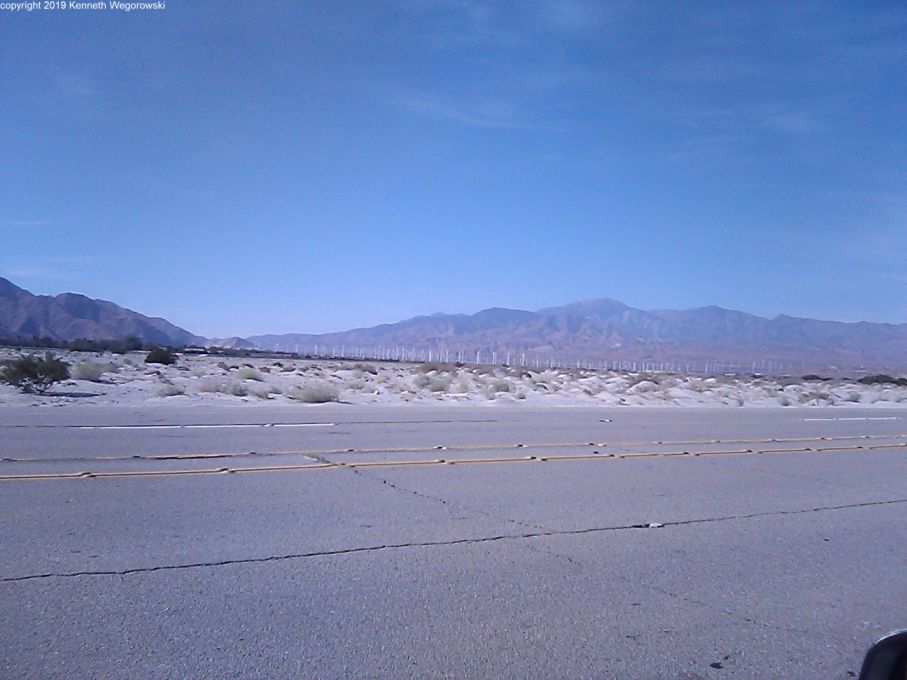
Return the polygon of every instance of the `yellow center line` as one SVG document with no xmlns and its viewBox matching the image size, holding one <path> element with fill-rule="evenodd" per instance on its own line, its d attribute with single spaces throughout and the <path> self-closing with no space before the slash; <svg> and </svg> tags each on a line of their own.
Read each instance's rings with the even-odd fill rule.
<svg viewBox="0 0 907 680">
<path fill-rule="evenodd" d="M 723 444 L 756 444 L 849 441 L 884 439 L 907 439 L 907 433 L 869 435 L 793 437 L 782 438 L 689 440 L 624 441 L 528 443 L 497 443 L 454 445 L 429 445 L 406 447 L 347 448 L 256 452 L 214 452 L 110 455 L 104 456 L 48 457 L 32 456 L 0 458 L 0 462 L 24 462 L 125 461 L 148 460 L 154 461 L 252 457 L 257 458 L 281 456 L 307 456 L 316 458 L 326 456 L 354 454 L 361 455 L 392 453 L 417 453 L 431 451 L 483 451 L 509 449 L 545 449 L 599 447 L 621 448 L 631 446 L 714 445 Z"/>
<path fill-rule="evenodd" d="M 543 456 L 534 456 L 446 459 L 347 462 L 323 462 L 295 465 L 210 468 L 177 470 L 152 470 L 80 472 L 68 473 L 42 473 L 0 476 L 0 481 L 98 479 L 140 477 L 167 477 L 201 475 L 305 471 L 353 468 L 382 467 L 404 467 L 512 463 L 537 463 L 598 460 L 612 461 L 664 457 L 732 456 L 789 453 L 824 453 L 832 451 L 866 451 L 887 448 L 907 448 L 907 443 L 870 446 L 793 448 L 779 449 L 734 449 L 718 451 L 660 451 L 598 454 L 590 453 Z"/>
</svg>

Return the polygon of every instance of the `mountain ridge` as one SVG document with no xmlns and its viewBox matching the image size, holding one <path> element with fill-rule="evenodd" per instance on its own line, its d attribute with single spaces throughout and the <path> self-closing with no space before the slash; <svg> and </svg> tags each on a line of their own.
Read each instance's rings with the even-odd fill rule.
<svg viewBox="0 0 907 680">
<path fill-rule="evenodd" d="M 0 276 L 0 337 L 13 338 L 48 337 L 56 341 L 121 339 L 132 336 L 148 342 L 176 346 L 205 342 L 204 338 L 179 327 L 160 317 L 149 317 L 106 300 L 94 299 L 78 293 L 65 292 L 54 296 L 33 294 Z"/>
<path fill-rule="evenodd" d="M 656 361 L 676 360 L 697 361 L 715 360 L 731 363 L 749 363 L 767 359 L 812 366 L 839 365 L 907 368 L 907 324 L 829 321 L 782 315 L 769 318 L 714 305 L 682 310 L 641 310 L 609 298 L 599 298 L 531 311 L 492 307 L 471 315 L 438 313 L 377 326 L 323 334 L 262 334 L 245 338 L 260 348 L 310 351 L 315 345 L 331 347 L 403 347 L 430 350 L 453 350 L 469 353 L 509 352 L 559 356 L 562 361 L 569 358 Z"/>
<path fill-rule="evenodd" d="M 769 318 L 712 305 L 689 309 L 640 310 L 610 298 L 597 298 L 532 311 L 493 306 L 472 314 L 436 313 L 373 326 L 322 334 L 282 333 L 207 340 L 158 317 L 149 317 L 111 302 L 73 293 L 35 295 L 0 276 L 0 337 L 13 338 L 50 337 L 56 340 L 140 338 L 145 341 L 176 346 L 193 344 L 325 354 L 356 350 L 379 356 L 399 356 L 403 347 L 413 356 L 416 350 L 470 359 L 478 355 L 518 356 L 569 363 L 574 361 L 717 362 L 740 366 L 769 361 L 816 367 L 907 368 L 907 324 L 818 320 L 781 314 Z"/>
</svg>

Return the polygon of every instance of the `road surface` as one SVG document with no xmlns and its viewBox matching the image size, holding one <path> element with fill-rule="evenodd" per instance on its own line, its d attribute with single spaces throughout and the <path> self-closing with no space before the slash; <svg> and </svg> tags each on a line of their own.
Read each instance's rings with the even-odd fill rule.
<svg viewBox="0 0 907 680">
<path fill-rule="evenodd" d="M 0 617 L 4 621 L 0 673 L 4 677 L 402 677 L 854 678 L 867 645 L 892 628 L 907 626 L 907 415 L 879 409 L 585 409 L 378 407 L 326 405 L 291 408 L 5 408 L 0 415 Z"/>
</svg>

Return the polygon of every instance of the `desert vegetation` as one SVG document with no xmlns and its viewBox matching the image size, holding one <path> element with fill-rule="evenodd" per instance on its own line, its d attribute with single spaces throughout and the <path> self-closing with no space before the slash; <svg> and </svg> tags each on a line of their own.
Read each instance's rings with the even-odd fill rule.
<svg viewBox="0 0 907 680">
<path fill-rule="evenodd" d="M 22 356 L 13 350 L 0 350 L 5 388 L 0 384 L 0 404 L 25 399 L 40 399 L 49 404 L 66 400 L 68 392 L 82 394 L 77 403 L 130 403 L 150 399 L 168 400 L 180 396 L 178 403 L 279 403 L 303 406 L 332 403 L 373 404 L 474 404 L 492 407 L 509 404 L 552 406 L 635 406 L 784 407 L 843 406 L 878 407 L 907 406 L 907 376 L 876 374 L 847 379 L 808 374 L 798 378 L 742 375 L 690 375 L 667 373 L 519 367 L 433 363 L 372 362 L 253 357 L 236 359 L 167 352 L 174 363 L 147 362 L 144 350 L 122 355 L 106 352 L 63 352 L 53 365 L 30 355 L 26 364 L 16 364 Z M 45 396 L 50 385 L 60 385 L 51 396 Z M 67 374 L 54 367 L 62 364 Z"/>
<path fill-rule="evenodd" d="M 171 349 L 159 347 L 149 351 L 145 358 L 145 363 L 152 364 L 157 364 L 170 365 L 175 363 L 177 359 L 176 355 Z"/>
<path fill-rule="evenodd" d="M 0 380 L 27 393 L 36 392 L 43 395 L 53 384 L 66 380 L 70 377 L 68 364 L 60 359 L 56 358 L 52 352 L 46 352 L 42 359 L 33 354 L 23 355 L 7 361 L 0 370 Z"/>
</svg>

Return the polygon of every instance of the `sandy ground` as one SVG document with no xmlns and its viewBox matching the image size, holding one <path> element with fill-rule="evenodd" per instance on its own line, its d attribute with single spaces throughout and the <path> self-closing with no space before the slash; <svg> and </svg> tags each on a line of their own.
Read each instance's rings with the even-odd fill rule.
<svg viewBox="0 0 907 680">
<path fill-rule="evenodd" d="M 59 383 L 44 395 L 24 394 L 9 385 L 0 384 L 0 405 L 147 405 L 157 403 L 194 405 L 315 404 L 333 400 L 345 403 L 391 405 L 411 403 L 448 405 L 461 404 L 477 405 L 526 404 L 541 406 L 623 406 L 784 407 L 825 406 L 907 407 L 907 388 L 890 384 L 863 385 L 853 380 L 806 381 L 796 378 L 635 373 L 573 369 L 530 369 L 509 367 L 343 361 L 183 356 L 172 366 L 144 363 L 145 353 L 122 355 L 63 351 L 56 354 L 70 364 L 74 379 Z M 0 362 L 20 355 L 18 350 L 0 349 Z"/>
</svg>

